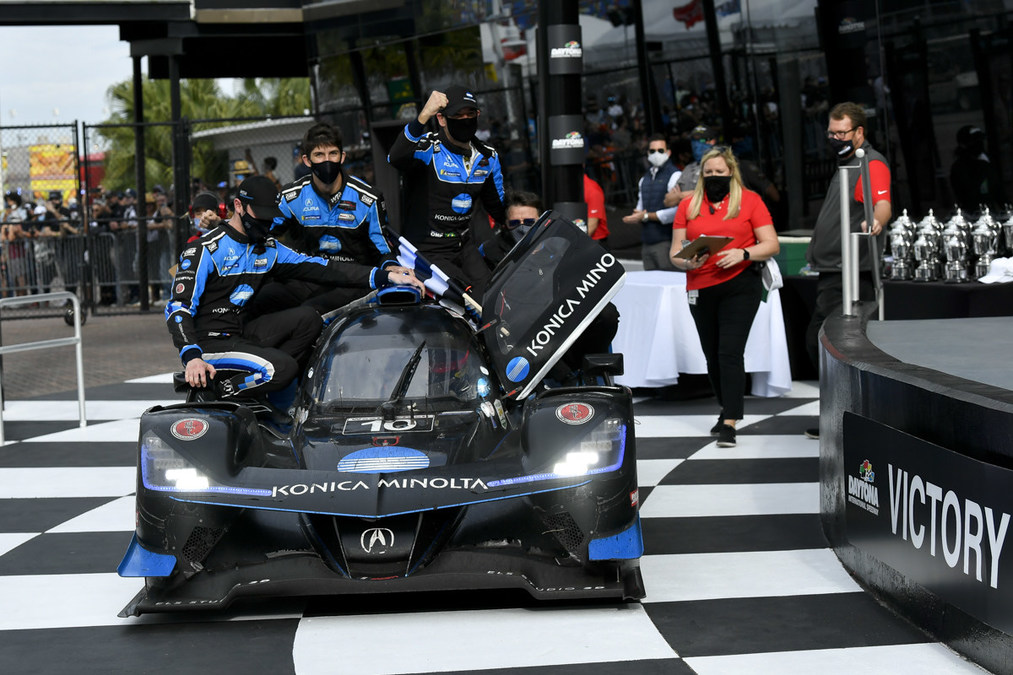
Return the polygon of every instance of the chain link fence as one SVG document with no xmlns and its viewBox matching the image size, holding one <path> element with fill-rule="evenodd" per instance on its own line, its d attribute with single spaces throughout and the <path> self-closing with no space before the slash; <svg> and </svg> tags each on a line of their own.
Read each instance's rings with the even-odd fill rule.
<svg viewBox="0 0 1013 675">
<path fill-rule="evenodd" d="M 4 196 L 4 207 L 0 217 L 0 295 L 7 297 L 34 295 L 59 290 L 77 291 L 82 278 L 82 265 L 86 253 L 80 197 L 79 137 L 77 123 L 58 125 L 0 127 L 0 183 Z M 64 310 L 43 301 L 6 309 L 3 318 L 59 315 Z"/>
<path fill-rule="evenodd" d="M 212 191 L 228 206 L 235 188 L 244 178 L 257 172 L 274 178 L 280 186 L 298 177 L 301 138 L 314 121 L 311 117 L 277 117 L 95 125 L 79 124 L 0 127 L 0 185 L 5 197 L 0 219 L 0 297 L 24 296 L 65 289 L 76 293 L 90 313 L 127 313 L 160 309 L 167 300 L 172 279 L 170 271 L 187 239 L 193 235 L 188 208 L 196 193 Z M 66 310 L 43 302 L 7 309 L 0 318 L 58 317 Z M 138 180 L 138 166 L 143 166 L 143 176 Z M 138 144 L 143 155 L 138 162 Z"/>
</svg>

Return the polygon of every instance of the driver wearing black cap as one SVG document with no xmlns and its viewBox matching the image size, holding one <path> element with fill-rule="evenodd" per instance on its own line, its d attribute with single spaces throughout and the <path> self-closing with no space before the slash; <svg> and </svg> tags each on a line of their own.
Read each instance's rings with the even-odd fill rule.
<svg viewBox="0 0 1013 675">
<path fill-rule="evenodd" d="M 504 226 L 506 219 L 502 171 L 499 156 L 494 149 L 475 138 L 480 110 L 475 95 L 464 87 L 453 84 L 445 92 L 434 91 L 415 120 L 410 121 L 393 143 L 388 158 L 389 163 L 403 172 L 405 177 L 405 203 L 412 205 L 406 212 L 405 232 L 423 254 L 450 275 L 463 280 L 481 290 L 486 284 L 491 274 L 469 229 L 477 200 L 481 200 L 485 210 L 497 226 Z M 433 117 L 439 122 L 438 132 L 425 132 L 425 126 Z"/>
<path fill-rule="evenodd" d="M 261 394 L 284 389 L 302 369 L 310 348 L 322 328 L 321 316 L 312 308 L 301 306 L 247 320 L 244 308 L 268 279 L 300 279 L 333 285 L 376 288 L 395 283 L 415 286 L 422 291 L 422 284 L 410 274 L 298 254 L 268 235 L 273 219 L 282 215 L 278 207 L 279 195 L 273 182 L 265 176 L 252 176 L 240 183 L 232 217 L 197 239 L 183 252 L 165 314 L 169 330 L 184 366 L 187 383 L 195 387 L 208 386 L 219 368 L 239 373 L 215 381 L 218 395 Z"/>
</svg>

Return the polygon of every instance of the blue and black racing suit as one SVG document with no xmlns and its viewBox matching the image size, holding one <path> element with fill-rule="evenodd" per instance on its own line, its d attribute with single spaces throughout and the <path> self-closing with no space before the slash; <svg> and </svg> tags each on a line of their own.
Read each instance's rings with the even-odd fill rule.
<svg viewBox="0 0 1013 675">
<path fill-rule="evenodd" d="M 348 262 L 385 268 L 398 262 L 383 234 L 387 219 L 382 195 L 363 181 L 342 171 L 342 189 L 333 196 L 323 195 L 313 186 L 312 175 L 307 175 L 289 184 L 282 189 L 279 207 L 285 216 L 274 220 L 271 231 L 272 236 L 286 237 L 293 249 L 304 254 L 341 262 Z M 337 309 L 365 294 L 362 288 L 335 287 L 304 280 L 288 280 L 283 282 L 269 284 L 258 297 L 252 310 L 254 316 L 306 303 L 327 319 Z"/>
<path fill-rule="evenodd" d="M 506 219 L 502 171 L 499 156 L 493 148 L 476 140 L 470 143 L 471 155 L 464 155 L 456 145 L 448 142 L 443 132 L 426 133 L 423 125 L 417 119 L 409 122 L 393 143 L 388 158 L 390 164 L 404 173 L 406 216 L 404 231 L 415 246 L 432 262 L 439 265 L 444 271 L 481 291 L 486 285 L 491 275 L 489 267 L 478 250 L 478 244 L 470 228 L 477 199 L 496 224 L 503 225 Z"/>
<path fill-rule="evenodd" d="M 303 255 L 270 238 L 259 247 L 244 234 L 223 223 L 195 241 L 182 254 L 165 314 L 170 333 L 184 365 L 194 358 L 201 358 L 218 369 L 241 372 L 228 378 L 215 378 L 221 394 L 230 395 L 242 392 L 260 394 L 283 389 L 300 371 L 311 347 L 323 326 L 319 314 L 310 307 L 297 307 L 249 320 L 245 308 L 267 280 L 300 279 L 317 283 L 366 289 L 386 285 L 387 275 L 378 268 Z"/>
</svg>

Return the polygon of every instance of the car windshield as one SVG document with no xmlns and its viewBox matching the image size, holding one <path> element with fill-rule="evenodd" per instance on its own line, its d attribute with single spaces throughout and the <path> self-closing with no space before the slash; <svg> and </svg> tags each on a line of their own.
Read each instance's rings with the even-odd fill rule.
<svg viewBox="0 0 1013 675">
<path fill-rule="evenodd" d="M 440 400 L 470 402 L 490 392 L 490 379 L 467 325 L 440 310 L 402 312 L 377 312 L 352 321 L 331 338 L 322 362 L 325 371 L 317 401 L 322 406 L 343 408 L 382 403 L 392 397 L 402 376 L 418 351 L 418 362 L 413 370 L 407 369 L 407 385 L 402 387 L 405 401 L 427 400 L 430 404 L 438 404 Z"/>
</svg>

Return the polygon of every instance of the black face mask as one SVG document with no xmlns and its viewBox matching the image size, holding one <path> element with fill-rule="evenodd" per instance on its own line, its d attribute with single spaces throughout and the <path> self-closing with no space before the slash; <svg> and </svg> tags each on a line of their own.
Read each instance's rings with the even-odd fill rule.
<svg viewBox="0 0 1013 675">
<path fill-rule="evenodd" d="M 255 218 L 246 211 L 241 216 L 241 221 L 245 228 L 247 236 L 251 242 L 255 244 L 254 251 L 259 254 L 263 252 L 264 248 L 264 243 L 268 236 L 273 220 L 264 220 Z"/>
<path fill-rule="evenodd" d="M 329 185 L 335 181 L 340 174 L 342 165 L 340 162 L 324 161 L 325 162 L 311 163 L 310 168 L 312 173 L 323 183 Z"/>
<path fill-rule="evenodd" d="M 478 117 L 457 119 L 451 118 L 446 118 L 447 126 L 447 131 L 454 140 L 463 143 L 468 143 L 474 138 L 477 130 Z"/>
<path fill-rule="evenodd" d="M 850 140 L 843 140 L 835 138 L 828 138 L 828 142 L 832 150 L 839 159 L 844 159 L 850 156 L 854 149 L 853 142 Z"/>
<path fill-rule="evenodd" d="M 712 203 L 717 203 L 724 199 L 730 192 L 730 184 L 731 176 L 723 176 L 716 175 L 704 177 L 704 191 L 708 200 Z"/>
</svg>

